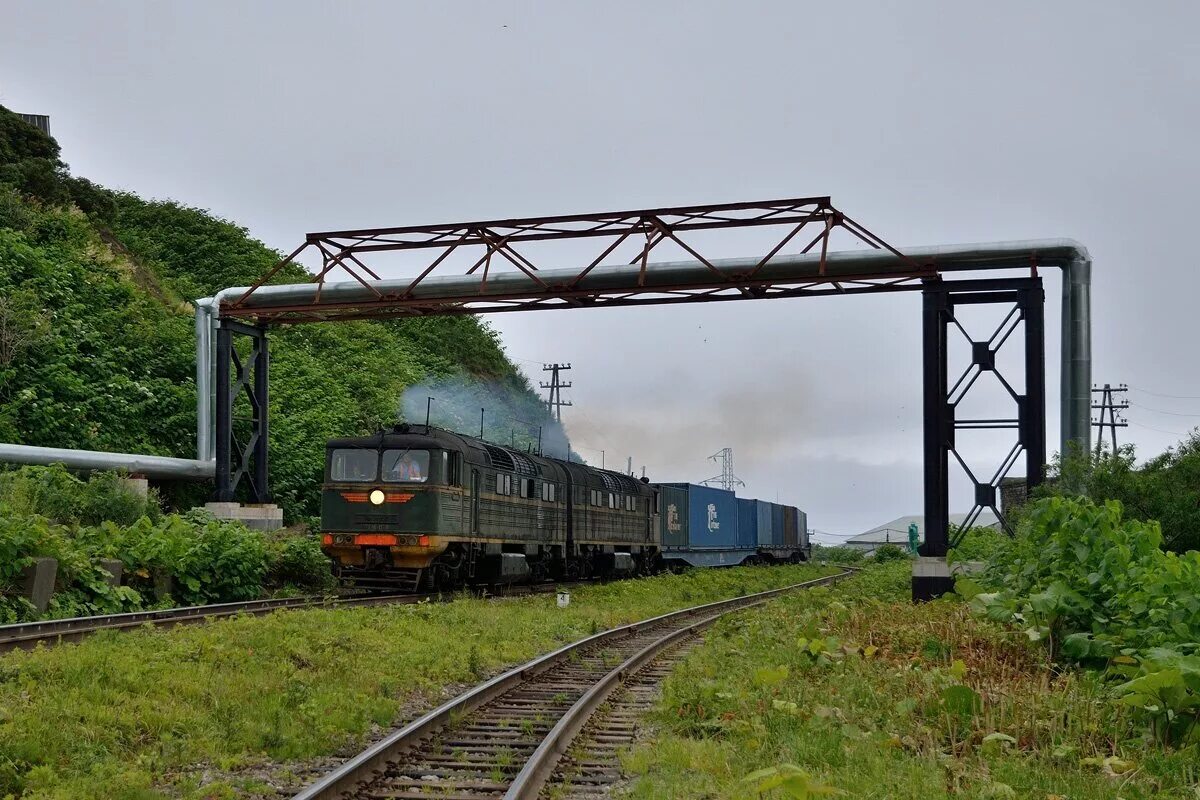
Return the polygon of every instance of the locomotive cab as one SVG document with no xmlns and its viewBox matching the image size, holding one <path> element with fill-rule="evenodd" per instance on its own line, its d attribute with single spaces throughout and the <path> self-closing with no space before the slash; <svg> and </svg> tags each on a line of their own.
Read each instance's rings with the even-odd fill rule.
<svg viewBox="0 0 1200 800">
<path fill-rule="evenodd" d="M 337 573 L 364 586 L 377 582 L 393 585 L 417 584 L 421 573 L 448 545 L 443 533 L 456 532 L 461 523 L 463 490 L 458 479 L 462 455 L 448 442 L 435 435 L 411 432 L 406 425 L 368 437 L 332 440 L 327 446 L 321 510 L 322 547 L 334 562 Z"/>
</svg>

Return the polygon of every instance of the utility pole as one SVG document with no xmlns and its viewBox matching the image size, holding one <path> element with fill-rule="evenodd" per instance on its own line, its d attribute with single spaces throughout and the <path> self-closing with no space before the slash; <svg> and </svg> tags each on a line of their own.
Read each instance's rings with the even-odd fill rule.
<svg viewBox="0 0 1200 800">
<path fill-rule="evenodd" d="M 709 460 L 719 462 L 721 466 L 721 474 L 701 482 L 704 485 L 718 484 L 721 488 L 731 491 L 736 487 L 746 485 L 735 474 L 733 470 L 733 449 L 726 447 L 709 457 Z"/>
<path fill-rule="evenodd" d="M 556 416 L 558 422 L 562 422 L 561 411 L 562 406 L 572 406 L 571 402 L 562 400 L 561 389 L 572 387 L 572 382 L 562 382 L 560 378 L 560 372 L 572 369 L 570 363 L 564 364 L 543 364 L 543 371 L 548 371 L 553 374 L 549 383 L 542 381 L 539 387 L 550 390 L 547 400 L 547 411 L 552 417 Z"/>
<path fill-rule="evenodd" d="M 1112 451 L 1115 455 L 1117 448 L 1116 428 L 1121 427 L 1128 427 L 1128 423 L 1120 414 L 1129 409 L 1129 401 L 1124 397 L 1120 403 L 1115 402 L 1115 394 L 1123 394 L 1128 391 L 1128 387 L 1124 384 L 1114 387 L 1109 384 L 1104 384 L 1103 388 L 1092 387 L 1092 393 L 1101 395 L 1100 403 L 1093 402 L 1091 409 L 1099 411 L 1099 417 L 1091 420 L 1093 426 L 1097 428 L 1097 436 L 1095 452 L 1097 459 L 1101 453 L 1105 427 L 1110 430 Z"/>
</svg>

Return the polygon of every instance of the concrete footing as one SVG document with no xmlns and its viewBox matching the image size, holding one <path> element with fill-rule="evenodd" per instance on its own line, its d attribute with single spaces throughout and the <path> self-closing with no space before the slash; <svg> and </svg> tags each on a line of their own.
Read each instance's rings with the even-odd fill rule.
<svg viewBox="0 0 1200 800">
<path fill-rule="evenodd" d="M 283 516 L 282 509 L 273 504 L 251 504 L 247 505 L 231 502 L 210 502 L 205 505 L 206 509 L 219 519 L 234 520 L 241 522 L 249 528 L 267 531 L 277 530 L 283 527 Z"/>
<path fill-rule="evenodd" d="M 132 475 L 123 478 L 123 482 L 139 496 L 143 498 L 147 498 L 149 493 L 149 482 L 147 478 L 139 475 Z"/>
<path fill-rule="evenodd" d="M 914 602 L 927 601 L 953 592 L 956 578 L 960 575 L 970 574 L 981 571 L 984 566 L 983 562 L 958 562 L 952 565 L 947 563 L 944 557 L 919 557 L 913 562 L 912 583 L 912 598 Z"/>
<path fill-rule="evenodd" d="M 121 586 L 123 574 L 123 562 L 118 559 L 100 559 L 99 564 L 110 576 L 105 580 L 108 585 L 115 588 Z"/>
<path fill-rule="evenodd" d="M 34 563 L 24 569 L 23 574 L 22 592 L 24 597 L 31 602 L 39 614 L 46 611 L 54 590 L 57 571 L 57 559 L 45 557 L 35 559 Z"/>
<path fill-rule="evenodd" d="M 156 568 L 152 572 L 153 595 L 156 602 L 163 602 L 169 598 L 173 598 L 175 590 L 175 580 L 171 573 L 164 568 Z"/>
</svg>

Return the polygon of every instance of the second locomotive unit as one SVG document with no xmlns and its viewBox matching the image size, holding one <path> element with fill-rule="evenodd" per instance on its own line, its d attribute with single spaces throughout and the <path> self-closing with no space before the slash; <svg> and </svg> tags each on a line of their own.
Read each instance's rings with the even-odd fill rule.
<svg viewBox="0 0 1200 800">
<path fill-rule="evenodd" d="M 674 564 L 710 565 L 806 558 L 807 537 L 797 534 L 803 513 L 791 508 L 792 536 L 759 543 L 763 531 L 738 531 L 737 502 L 731 493 L 699 486 L 689 493 L 707 506 L 694 513 L 708 514 L 706 523 L 681 524 L 680 485 L 650 483 L 624 474 L 516 450 L 431 426 L 402 424 L 371 436 L 331 440 L 327 446 L 321 517 L 323 550 L 333 559 L 339 578 L 358 586 L 399 590 L 443 590 L 474 583 L 504 583 L 648 574 Z M 724 524 L 727 537 L 707 535 Z"/>
</svg>

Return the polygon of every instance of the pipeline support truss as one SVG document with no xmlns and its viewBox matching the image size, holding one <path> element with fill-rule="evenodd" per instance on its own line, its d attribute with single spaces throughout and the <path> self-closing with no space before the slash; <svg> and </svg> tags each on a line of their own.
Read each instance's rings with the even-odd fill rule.
<svg viewBox="0 0 1200 800">
<path fill-rule="evenodd" d="M 912 289 L 920 278 L 936 274 L 932 267 L 918 265 L 833 206 L 828 196 L 784 200 L 721 204 L 616 212 L 310 233 L 305 242 L 249 288 L 223 302 L 220 315 L 280 323 L 418 315 L 486 313 L 535 309 L 696 302 L 757 297 L 885 291 L 901 286 Z M 718 230 L 778 228 L 755 258 L 733 270 L 724 268 L 693 236 Z M 314 279 L 316 290 L 302 302 L 257 302 L 256 294 L 305 251 L 319 253 L 322 263 Z M 901 265 L 897 270 L 827 275 L 825 259 L 834 233 L 847 234 L 856 245 L 887 252 Z M 571 240 L 577 245 L 595 242 L 576 270 L 549 270 L 528 254 L 528 246 Z M 705 266 L 703 275 L 675 282 L 650 281 L 654 260 L 669 249 Z M 803 280 L 781 280 L 764 268 L 785 249 L 820 257 L 816 273 Z M 372 261 L 385 253 L 402 258 L 409 276 L 400 282 L 382 280 L 380 265 Z M 457 291 L 429 293 L 430 284 L 453 271 L 452 260 L 461 275 L 478 278 Z M 588 277 L 615 265 L 637 268 L 628 281 L 601 287 Z M 361 295 L 350 300 L 324 291 L 332 276 L 349 277 Z M 524 276 L 519 287 L 507 289 L 504 274 Z"/>
<path fill-rule="evenodd" d="M 997 499 L 1000 482 L 1024 454 L 1026 483 L 1030 490 L 1042 481 L 1046 460 L 1045 370 L 1044 345 L 1044 294 L 1040 278 L 1021 278 L 931 282 L 923 292 L 923 383 L 924 387 L 925 539 L 919 551 L 922 556 L 944 558 L 950 547 L 956 546 L 985 509 L 993 511 L 1005 531 L 1012 532 Z M 1016 440 L 990 476 L 972 468 L 961 451 L 958 433 L 964 430 L 1015 429 Z M 992 373 L 1014 407 L 1012 417 L 965 418 L 960 412 L 962 402 L 984 374 Z M 949 529 L 949 487 L 951 472 L 961 470 L 973 487 L 973 506 L 953 537 Z M 984 305 L 1011 307 L 988 338 L 980 340 L 971 335 L 962 322 L 969 310 Z M 1009 380 L 998 367 L 997 354 L 1022 324 L 1024 345 L 1020 363 L 1024 381 Z M 970 362 L 950 385 L 949 339 L 962 336 L 970 347 Z M 914 578 L 914 596 L 925 600 L 950 588 L 947 577 L 940 585 L 921 586 Z"/>
<path fill-rule="evenodd" d="M 216 397 L 217 401 L 216 428 L 216 501 L 231 502 L 236 499 L 237 489 L 244 479 L 247 484 L 250 503 L 266 503 L 271 500 L 268 485 L 268 447 L 269 425 L 268 405 L 269 359 L 266 326 L 251 326 L 232 320 L 221 320 L 216 334 Z M 234 344 L 234 335 L 250 340 L 249 354 L 243 360 Z M 238 418 L 234 413 L 239 401 L 244 395 L 247 401 L 248 415 Z M 244 422 L 249 431 L 239 438 L 237 422 Z"/>
</svg>

